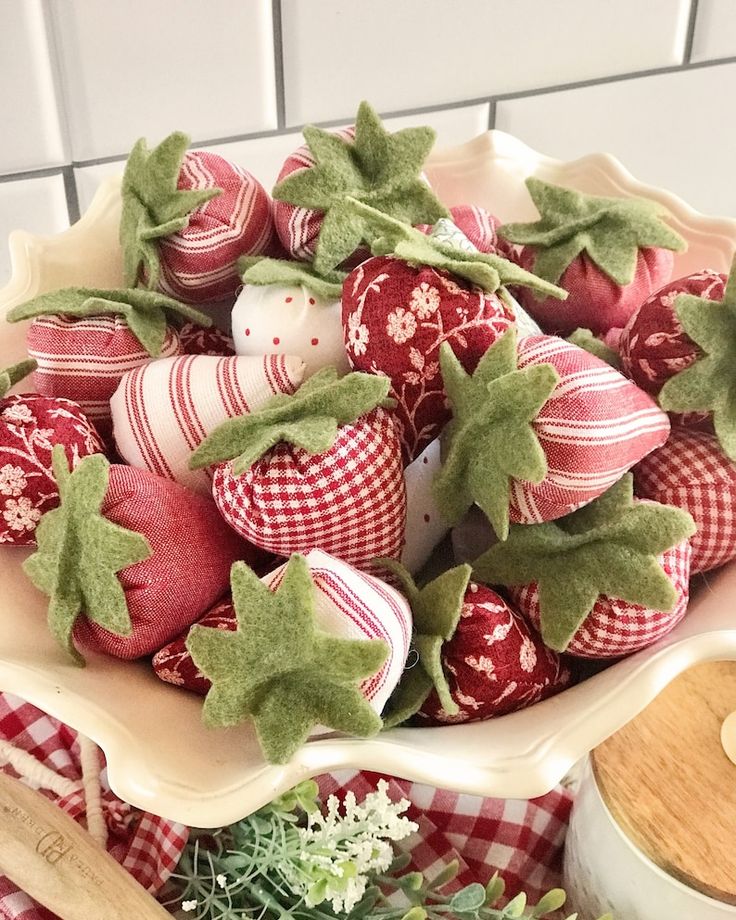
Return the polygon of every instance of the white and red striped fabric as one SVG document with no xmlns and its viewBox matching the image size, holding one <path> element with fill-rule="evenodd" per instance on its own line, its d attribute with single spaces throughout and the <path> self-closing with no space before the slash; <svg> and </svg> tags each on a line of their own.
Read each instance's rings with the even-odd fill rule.
<svg viewBox="0 0 736 920">
<path fill-rule="evenodd" d="M 188 463 L 191 454 L 212 431 L 227 419 L 247 414 L 261 407 L 274 395 L 294 393 L 304 377 L 304 365 L 300 358 L 281 355 L 262 355 L 258 357 L 218 357 L 206 355 L 188 355 L 156 361 L 136 369 L 123 377 L 111 400 L 115 442 L 122 458 L 132 466 L 150 471 L 163 478 L 176 481 L 202 494 L 211 493 L 211 475 L 204 470 L 189 470 Z"/>
<path fill-rule="evenodd" d="M 160 270 L 159 289 L 184 302 L 201 304 L 224 299 L 233 295 L 241 283 L 236 266 L 239 256 L 266 253 L 276 244 L 271 199 L 259 182 L 246 170 L 213 153 L 192 149 L 186 153 L 180 169 L 177 186 L 181 190 L 222 189 L 222 193 L 194 210 L 183 230 L 160 240 Z"/>
<path fill-rule="evenodd" d="M 594 606 L 573 637 L 566 651 L 569 655 L 591 659 L 606 659 L 631 654 L 652 644 L 667 635 L 685 616 L 688 604 L 691 551 L 689 541 L 685 541 L 661 554 L 658 560 L 676 589 L 677 601 L 669 612 L 655 610 L 603 595 L 599 597 Z M 536 627 L 540 628 L 539 590 L 536 583 L 508 589 L 509 596 L 517 608 L 528 617 Z"/>
<path fill-rule="evenodd" d="M 603 361 L 558 337 L 532 336 L 519 340 L 517 365 L 520 369 L 544 363 L 552 364 L 561 378 L 532 425 L 549 464 L 546 478 L 538 485 L 512 479 L 510 493 L 510 520 L 515 523 L 532 524 L 559 518 L 595 499 L 612 486 L 641 459 L 666 441 L 670 428 L 668 418 L 649 396 Z"/>
<path fill-rule="evenodd" d="M 359 568 L 371 570 L 371 561 L 377 557 L 399 558 L 403 544 L 406 516 L 406 494 L 396 422 L 390 412 L 378 407 L 352 424 L 341 426 L 333 447 L 322 454 L 311 455 L 304 450 L 285 443 L 278 444 L 242 475 L 234 475 L 231 463 L 217 465 L 213 478 L 213 495 L 222 515 L 235 530 L 253 544 L 281 556 L 319 548 Z"/>
<path fill-rule="evenodd" d="M 105 315 L 83 318 L 50 315 L 33 319 L 27 331 L 27 347 L 29 355 L 39 363 L 33 375 L 34 386 L 41 395 L 66 398 L 76 402 L 104 439 L 108 439 L 111 434 L 110 400 L 124 374 L 151 361 L 151 357 L 131 331 L 122 316 Z M 160 357 L 174 356 L 180 354 L 180 344 L 176 330 L 168 326 Z"/>
<path fill-rule="evenodd" d="M 736 464 L 724 455 L 716 437 L 708 433 L 675 427 L 666 443 L 648 456 L 634 468 L 635 491 L 639 497 L 678 507 L 690 513 L 698 529 L 690 539 L 692 550 L 691 574 L 707 571 L 722 565 L 736 557 Z"/>
</svg>

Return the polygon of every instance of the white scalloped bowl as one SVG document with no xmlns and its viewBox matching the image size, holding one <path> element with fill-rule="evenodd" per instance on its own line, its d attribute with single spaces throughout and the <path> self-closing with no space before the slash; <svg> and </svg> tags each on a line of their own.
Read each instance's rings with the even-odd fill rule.
<svg viewBox="0 0 736 920">
<path fill-rule="evenodd" d="M 551 699 L 520 712 L 491 721 L 446 727 L 393 729 L 370 741 L 331 736 L 306 743 L 287 766 L 269 766 L 264 762 L 250 725 L 228 730 L 206 730 L 200 722 L 200 699 L 157 680 L 148 665 L 93 656 L 86 670 L 71 667 L 51 639 L 45 625 L 45 600 L 26 580 L 20 566 L 28 551 L 4 547 L 0 552 L 0 688 L 17 694 L 93 738 L 106 752 L 111 786 L 120 797 L 139 807 L 196 826 L 217 826 L 237 820 L 305 777 L 340 767 L 371 769 L 475 794 L 523 798 L 541 795 L 559 781 L 574 762 L 639 713 L 680 672 L 702 660 L 736 659 L 736 564 L 719 571 L 695 589 L 687 617 L 666 639 Z M 736 221 L 703 217 L 672 194 L 640 184 L 612 157 L 598 153 L 567 164 L 540 155 L 502 132 L 490 132 L 460 147 L 434 154 L 427 170 L 434 188 L 447 205 L 476 202 L 506 220 L 532 220 L 536 214 L 522 181 L 530 174 L 591 193 L 648 197 L 662 202 L 671 212 L 673 225 L 689 241 L 689 251 L 676 257 L 675 277 L 706 266 L 727 271 L 736 246 Z M 116 234 L 120 211 L 119 178 L 103 183 L 88 211 L 74 227 L 55 237 L 40 238 L 19 231 L 10 236 L 13 278 L 0 295 L 0 313 L 38 293 L 68 285 L 111 287 L 121 283 L 121 258 Z M 23 327 L 7 325 L 0 336 L 0 367 L 25 355 Z"/>
</svg>

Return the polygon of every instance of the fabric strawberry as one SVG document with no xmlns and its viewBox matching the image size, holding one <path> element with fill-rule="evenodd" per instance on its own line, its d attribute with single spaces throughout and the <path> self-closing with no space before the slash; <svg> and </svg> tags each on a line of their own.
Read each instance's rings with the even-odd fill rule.
<svg viewBox="0 0 736 920">
<path fill-rule="evenodd" d="M 344 274 L 335 272 L 326 278 L 318 275 L 308 264 L 267 259 L 241 259 L 243 287 L 232 310 L 232 331 L 237 354 L 254 355 L 268 353 L 298 355 L 306 364 L 306 377 L 328 365 L 336 367 L 343 374 L 350 369 L 343 339 L 340 301 Z"/>
<path fill-rule="evenodd" d="M 62 445 L 69 464 L 76 465 L 82 457 L 102 451 L 103 447 L 98 434 L 77 405 L 71 401 L 34 394 L 6 395 L 9 389 L 35 369 L 35 360 L 26 360 L 0 373 L 0 544 L 34 545 L 36 526 L 44 513 L 58 505 L 59 495 L 51 464 L 53 445 Z"/>
<path fill-rule="evenodd" d="M 211 476 L 204 470 L 191 470 L 188 464 L 192 451 L 225 420 L 257 410 L 277 394 L 292 394 L 302 382 L 305 367 L 298 357 L 262 354 L 258 357 L 191 355 L 163 359 L 146 364 L 124 375 L 110 402 L 116 446 L 121 456 L 128 464 L 182 484 L 196 492 L 209 495 L 211 491 Z"/>
<path fill-rule="evenodd" d="M 633 470 L 636 494 L 640 497 L 680 508 L 693 516 L 697 529 L 690 539 L 692 550 L 691 573 L 705 572 L 727 563 L 736 556 L 736 463 L 724 455 L 716 438 L 710 433 L 674 427 L 667 442 L 642 460 Z"/>
<path fill-rule="evenodd" d="M 208 327 L 192 322 L 187 322 L 178 329 L 178 334 L 180 343 L 181 355 L 197 355 L 232 356 L 236 353 L 232 337 L 215 326 Z"/>
<path fill-rule="evenodd" d="M 316 551 L 305 556 L 294 554 L 287 563 L 262 580 L 242 562 L 232 567 L 231 586 L 237 627 L 233 631 L 195 625 L 185 643 L 195 665 L 212 684 L 204 704 L 203 714 L 206 724 L 229 727 L 251 717 L 267 761 L 285 763 L 311 734 L 322 734 L 330 729 L 365 737 L 377 734 L 382 725 L 379 714 L 405 667 L 411 631 L 411 613 L 402 596 L 385 584 L 360 572 L 322 552 Z"/>
<path fill-rule="evenodd" d="M 376 556 L 398 558 L 403 543 L 406 514 L 406 498 L 398 434 L 391 412 L 379 406 L 387 394 L 388 382 L 384 377 L 354 373 L 339 379 L 334 368 L 323 368 L 302 385 L 294 396 L 278 396 L 257 412 L 222 423 L 195 451 L 189 464 L 196 470 L 216 464 L 212 483 L 213 496 L 225 520 L 244 537 L 257 546 L 283 556 L 319 548 L 359 568 L 368 568 Z"/>
<path fill-rule="evenodd" d="M 665 442 L 670 430 L 668 418 L 645 393 L 603 361 L 571 343 L 553 336 L 531 336 L 518 340 L 513 328 L 503 335 L 482 358 L 472 376 L 467 373 L 447 343 L 440 348 L 441 371 L 454 415 L 443 434 L 443 466 L 435 484 L 435 497 L 449 524 L 458 524 L 473 503 L 480 506 L 500 539 L 506 539 L 509 522 L 530 524 L 559 519 L 601 495 L 642 458 Z"/>
<path fill-rule="evenodd" d="M 321 624 L 340 624 L 339 634 L 346 638 L 384 639 L 392 650 L 381 670 L 364 688 L 376 711 L 381 713 L 391 692 L 398 682 L 408 655 L 412 624 L 408 603 L 398 592 L 377 578 L 357 571 L 346 563 L 319 550 L 312 550 L 305 557 L 318 598 L 317 609 Z M 196 667 L 186 646 L 189 629 L 158 652 L 151 661 L 159 679 L 203 695 L 209 690 L 211 683 Z M 197 624 L 203 627 L 232 631 L 237 627 L 235 610 L 230 597 L 213 607 Z M 285 572 L 285 564 L 260 577 L 265 584 L 273 588 L 279 584 Z"/>
<path fill-rule="evenodd" d="M 369 242 L 371 237 L 360 214 L 348 207 L 348 198 L 357 199 L 399 220 L 413 224 L 432 223 L 449 213 L 434 195 L 421 173 L 422 166 L 434 142 L 435 133 L 430 127 L 408 128 L 392 134 L 386 131 L 377 114 L 365 101 L 359 107 L 354 130 L 334 134 L 309 125 L 303 131 L 308 149 L 302 148 L 284 164 L 273 192 L 276 226 L 282 242 L 289 255 L 299 259 L 313 259 L 315 269 L 323 274 L 332 270 L 354 254 L 364 241 Z"/>
<path fill-rule="evenodd" d="M 420 719 L 431 724 L 467 722 L 491 718 L 523 708 L 550 696 L 564 688 L 570 682 L 570 673 L 557 654 L 548 649 L 501 597 L 488 588 L 470 582 L 471 566 L 462 565 L 447 571 L 420 589 L 402 566 L 386 561 L 386 566 L 398 579 L 411 604 L 413 621 L 412 645 L 418 657 L 417 663 L 407 670 L 389 702 L 384 719 L 386 727 L 400 724 L 418 713 Z"/>
<path fill-rule="evenodd" d="M 517 247 L 498 235 L 498 231 L 502 221 L 485 209 L 475 205 L 461 205 L 449 208 L 450 218 L 455 227 L 459 229 L 474 249 L 480 252 L 498 255 L 512 261 L 516 261 Z M 433 225 L 422 225 L 416 228 L 429 235 L 433 229 Z"/>
<path fill-rule="evenodd" d="M 59 396 L 76 401 L 104 438 L 109 439 L 111 432 L 110 400 L 123 374 L 156 358 L 179 354 L 181 349 L 178 333 L 171 319 L 185 317 L 208 325 L 209 318 L 188 306 L 160 293 L 129 289 L 106 290 L 102 289 L 66 288 L 39 296 L 10 310 L 6 318 L 11 322 L 32 320 L 27 333 L 28 352 L 39 364 L 32 380 L 40 394 L 53 397 Z"/>
<path fill-rule="evenodd" d="M 359 265 L 344 281 L 342 301 L 343 328 L 349 361 L 354 369 L 388 376 L 391 382 L 390 395 L 396 400 L 405 462 L 411 462 L 439 432 L 450 417 L 438 361 L 440 345 L 447 340 L 467 370 L 472 371 L 488 348 L 517 320 L 503 284 L 508 283 L 540 285 L 546 292 L 557 290 L 498 256 L 463 249 L 391 219 L 356 202 L 352 206 L 366 216 L 376 255 Z"/>
<path fill-rule="evenodd" d="M 567 335 L 579 326 L 597 333 L 624 326 L 634 312 L 651 293 L 670 280 L 674 263 L 672 252 L 684 251 L 686 243 L 662 218 L 668 213 L 655 202 L 634 198 L 609 198 L 589 195 L 547 183 L 531 176 L 525 182 L 541 218 L 535 222 L 505 224 L 498 233 L 508 241 L 523 245 L 518 255 L 519 264 L 545 279 L 559 285 L 570 294 L 566 301 L 540 297 L 526 290 L 518 292 L 523 305 L 546 331 Z"/>
<path fill-rule="evenodd" d="M 436 546 L 440 543 L 449 528 L 436 503 L 433 490 L 433 482 L 441 466 L 441 447 L 439 439 L 435 439 L 425 449 L 404 471 L 407 510 L 405 540 L 401 555 L 401 562 L 412 575 L 418 572 L 427 562 Z"/>
<path fill-rule="evenodd" d="M 246 170 L 213 153 L 189 149 L 189 138 L 181 132 L 174 132 L 150 152 L 144 138 L 138 141 L 129 155 L 122 183 L 123 208 L 120 228 L 125 282 L 132 287 L 142 282 L 150 289 L 157 289 L 190 303 L 205 303 L 224 299 L 235 294 L 240 282 L 235 264 L 240 256 L 271 251 L 276 245 L 271 199 L 257 180 Z"/>
<path fill-rule="evenodd" d="M 545 644 L 554 650 L 586 658 L 612 658 L 638 651 L 666 635 L 685 615 L 688 599 L 691 551 L 688 539 L 696 530 L 692 517 L 676 507 L 633 500 L 633 477 L 629 473 L 593 503 L 558 521 L 529 526 L 513 526 L 507 540 L 491 547 L 472 564 L 476 577 L 488 584 L 506 586 L 513 604 L 539 628 Z"/>
<path fill-rule="evenodd" d="M 111 464 L 100 454 L 84 457 L 70 473 L 62 446 L 55 446 L 52 455 L 53 469 L 61 499 L 59 507 L 46 513 L 36 531 L 38 550 L 24 562 L 24 570 L 36 587 L 49 596 L 49 628 L 59 643 L 79 664 L 83 659 L 73 643 L 123 659 L 132 659 L 151 654 L 199 618 L 227 591 L 230 566 L 236 559 L 256 560 L 259 552 L 240 540 L 220 518 L 212 502 L 175 483 L 127 466 Z"/>
</svg>

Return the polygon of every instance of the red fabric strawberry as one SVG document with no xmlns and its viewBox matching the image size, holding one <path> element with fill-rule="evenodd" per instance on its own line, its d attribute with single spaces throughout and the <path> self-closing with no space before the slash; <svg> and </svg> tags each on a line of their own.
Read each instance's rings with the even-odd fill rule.
<svg viewBox="0 0 736 920">
<path fill-rule="evenodd" d="M 537 320 L 545 331 L 567 335 L 579 326 L 603 334 L 613 327 L 624 326 L 638 306 L 653 292 L 671 279 L 673 264 L 673 252 L 687 248 L 684 240 L 662 221 L 662 207 L 643 199 L 607 198 L 589 195 L 546 183 L 531 176 L 526 183 L 541 218 L 533 223 L 504 225 L 499 232 L 505 239 L 522 246 L 518 258 L 519 264 L 543 278 L 561 286 L 570 296 L 564 301 L 539 297 L 523 289 L 518 295 L 523 307 Z"/>
<path fill-rule="evenodd" d="M 123 210 L 120 229 L 126 284 L 132 287 L 143 281 L 148 288 L 160 290 L 186 302 L 204 304 L 233 296 L 240 283 L 236 265 L 238 257 L 272 251 L 276 244 L 270 196 L 248 171 L 215 154 L 200 150 L 187 150 L 190 138 L 176 131 L 150 152 L 144 139 L 138 141 L 128 158 L 122 185 Z"/>
<path fill-rule="evenodd" d="M 98 435 L 77 404 L 63 399 L 53 399 L 30 393 L 3 397 L 3 393 L 33 369 L 34 362 L 27 361 L 6 370 L 0 376 L 0 544 L 35 545 L 35 529 L 43 514 L 58 505 L 59 495 L 51 465 L 51 455 L 54 444 L 63 446 L 68 463 L 75 466 L 82 457 L 104 450 Z"/>
<path fill-rule="evenodd" d="M 718 567 L 736 557 L 736 463 L 724 455 L 716 438 L 712 434 L 675 427 L 666 443 L 641 461 L 633 470 L 637 496 L 681 508 L 692 516 L 698 529 L 690 539 L 692 550 L 691 573 L 695 574 Z"/>
<path fill-rule="evenodd" d="M 190 466 L 196 469 L 218 463 L 213 476 L 213 496 L 227 523 L 254 544 L 281 556 L 319 548 L 359 568 L 366 568 L 376 556 L 398 557 L 403 543 L 406 514 L 406 497 L 398 436 L 391 412 L 375 406 L 384 399 L 389 385 L 385 378 L 353 373 L 340 379 L 331 367 L 317 372 L 292 396 L 279 396 L 257 412 L 222 423 L 193 454 Z"/>
<path fill-rule="evenodd" d="M 233 356 L 235 352 L 233 338 L 214 325 L 208 328 L 193 322 L 188 322 L 181 326 L 178 331 L 181 354 L 188 355 Z"/>
<path fill-rule="evenodd" d="M 516 261 L 517 247 L 498 235 L 498 229 L 501 225 L 501 221 L 484 208 L 474 205 L 461 205 L 450 208 L 450 218 L 455 226 L 463 233 L 473 247 L 480 252 L 496 254 L 512 261 Z M 431 225 L 421 225 L 418 229 L 428 234 L 433 230 Z"/>
<path fill-rule="evenodd" d="M 49 622 L 54 636 L 76 658 L 73 637 L 81 646 L 129 660 L 151 654 L 192 624 L 228 590 L 231 563 L 239 559 L 258 560 L 259 552 L 239 539 L 221 519 L 211 500 L 148 472 L 121 465 L 111 465 L 100 455 L 84 458 L 70 474 L 60 448 L 55 448 L 52 462 L 61 498 L 60 506 L 45 515 L 37 528 L 38 551 L 23 564 L 26 572 L 37 587 L 50 597 Z"/>
</svg>

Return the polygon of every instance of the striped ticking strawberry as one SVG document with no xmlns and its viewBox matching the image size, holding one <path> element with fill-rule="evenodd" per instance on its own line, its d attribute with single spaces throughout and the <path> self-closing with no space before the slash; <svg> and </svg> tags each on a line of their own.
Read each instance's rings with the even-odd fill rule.
<svg viewBox="0 0 736 920">
<path fill-rule="evenodd" d="M 240 284 L 236 266 L 239 256 L 272 251 L 276 245 L 270 196 L 248 171 L 216 154 L 200 150 L 188 150 L 189 137 L 176 131 L 150 152 L 144 139 L 139 140 L 131 152 L 126 165 L 122 188 L 123 208 L 120 231 L 126 283 L 132 287 L 141 282 L 186 302 L 204 304 L 233 296 Z"/>
<path fill-rule="evenodd" d="M 267 354 L 256 357 L 191 355 L 163 359 L 143 365 L 124 375 L 110 402 L 117 451 L 127 464 L 180 483 L 197 492 L 210 495 L 211 476 L 206 470 L 190 470 L 188 463 L 192 452 L 225 420 L 260 409 L 275 395 L 293 393 L 301 383 L 304 373 L 304 363 L 297 357 Z"/>
<path fill-rule="evenodd" d="M 190 463 L 196 469 L 216 464 L 212 486 L 214 499 L 226 521 L 250 542 L 280 556 L 319 548 L 359 568 L 369 568 L 376 555 L 398 558 L 403 544 L 406 515 L 406 495 L 397 430 L 391 411 L 379 406 L 386 396 L 388 381 L 383 377 L 354 373 L 340 379 L 332 368 L 323 368 L 302 385 L 293 397 L 278 396 L 258 412 L 225 422 L 208 437 L 193 454 Z"/>
</svg>

